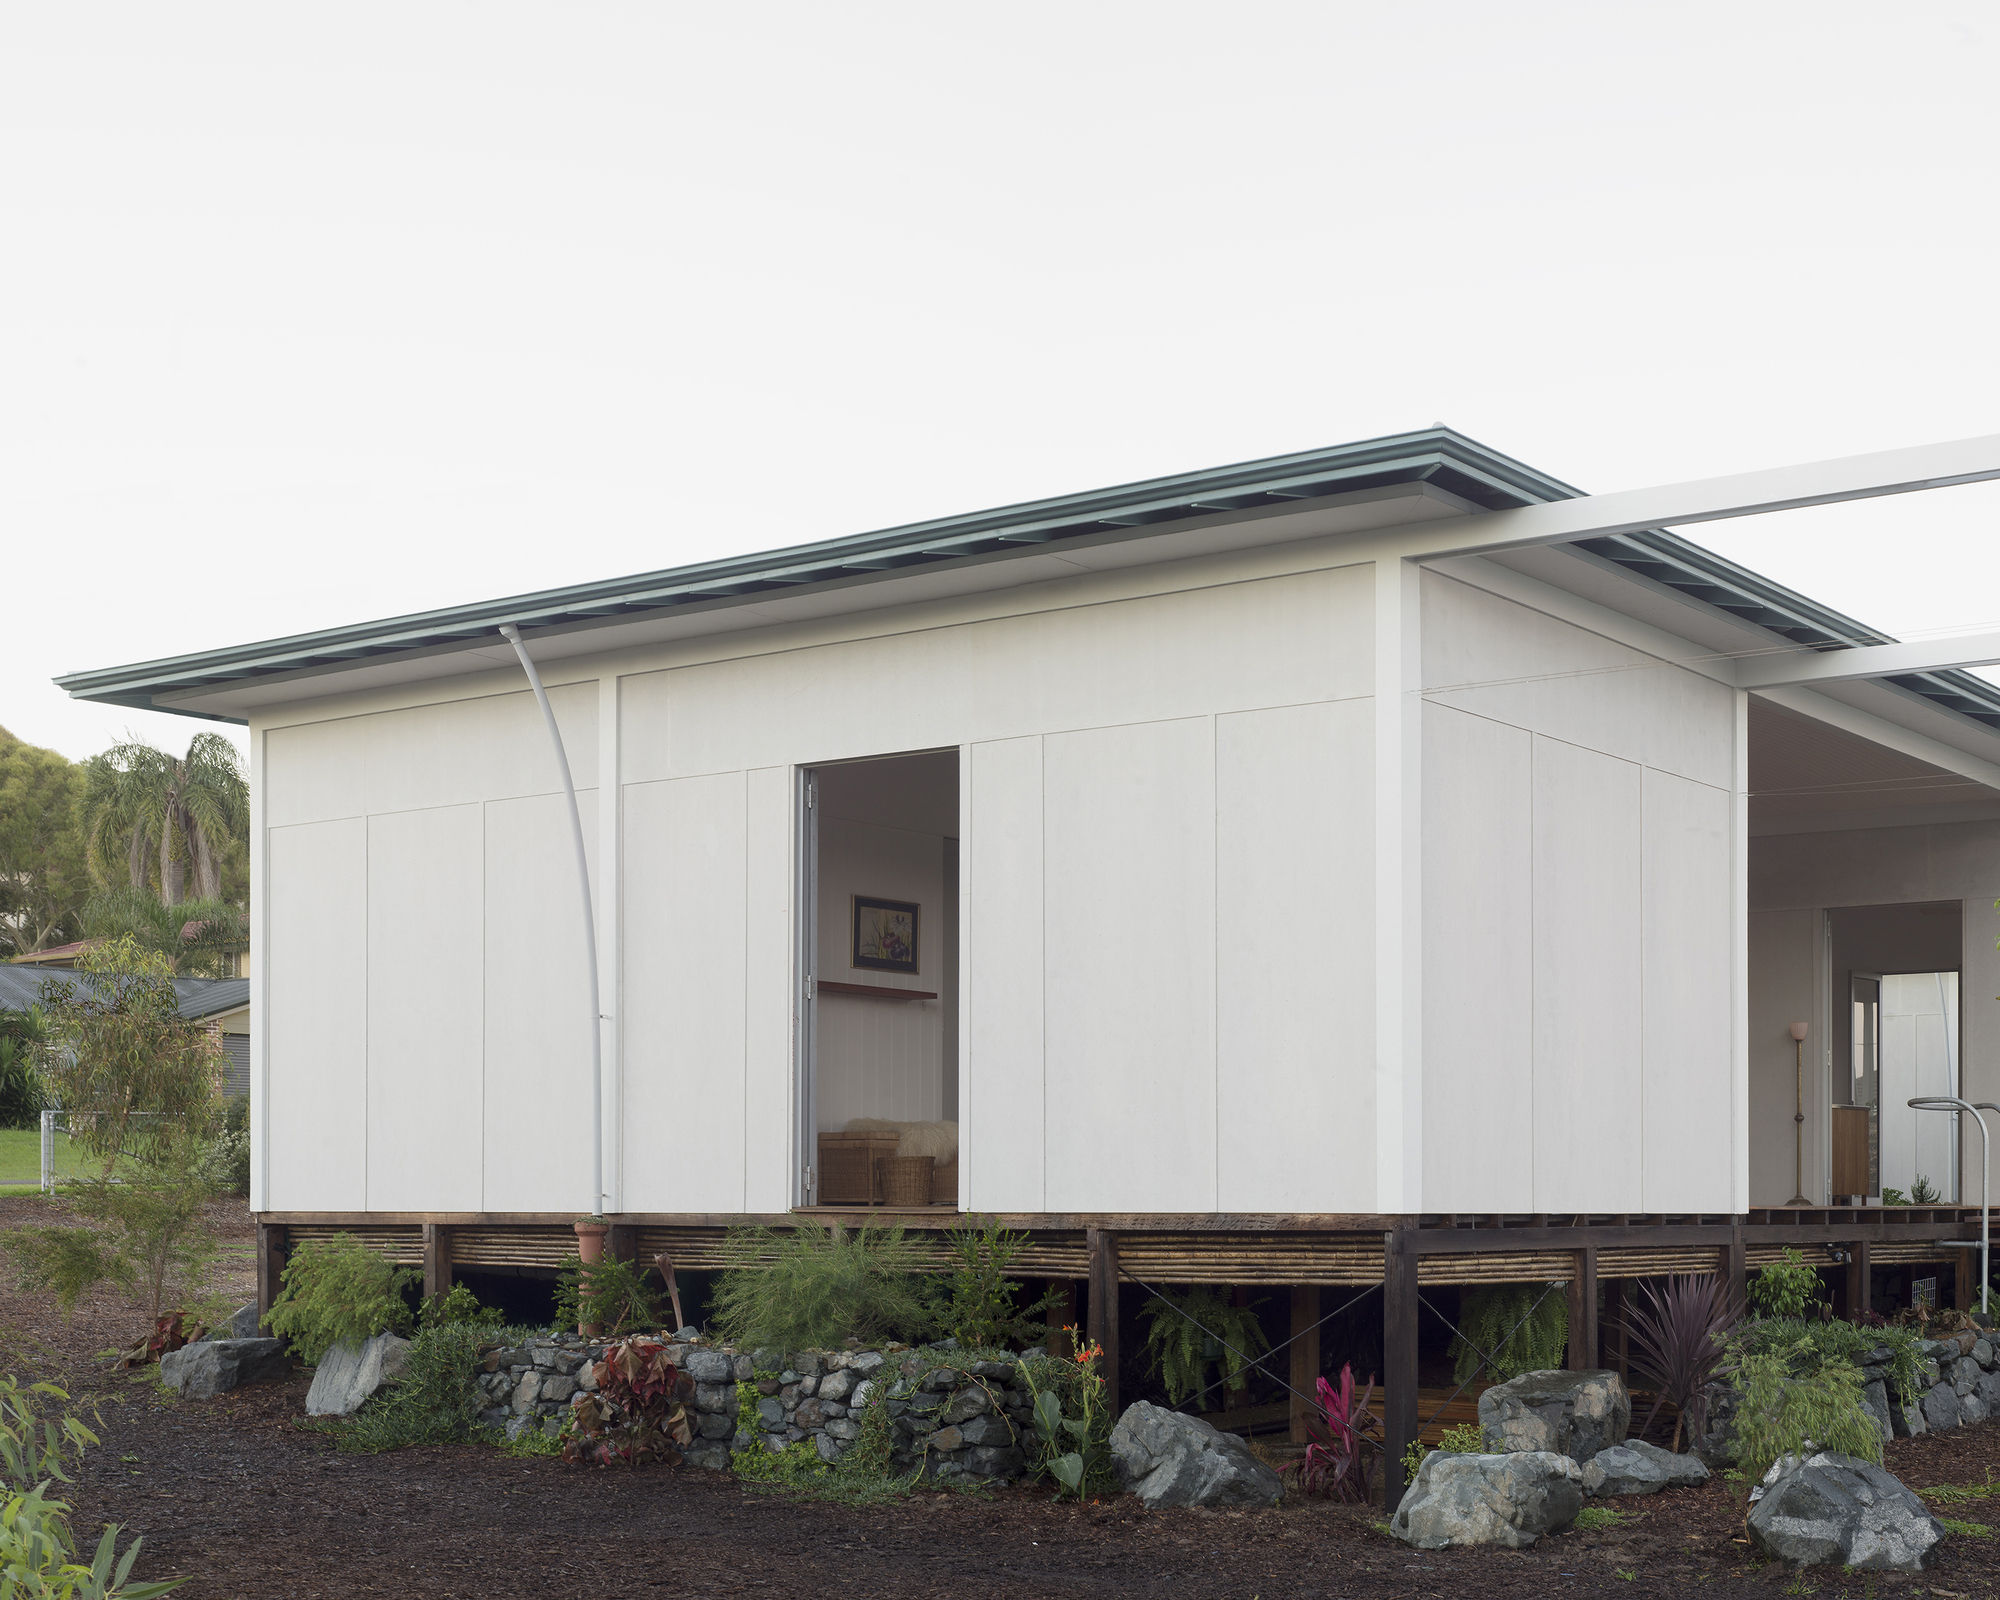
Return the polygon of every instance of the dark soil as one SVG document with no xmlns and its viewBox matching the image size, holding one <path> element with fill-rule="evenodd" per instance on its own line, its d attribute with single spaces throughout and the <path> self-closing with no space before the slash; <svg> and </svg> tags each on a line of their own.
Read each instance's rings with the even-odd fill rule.
<svg viewBox="0 0 2000 1600">
<path fill-rule="evenodd" d="M 1951 1539 L 1940 1567 L 1918 1578 L 1790 1572 L 1752 1562 L 1731 1485 L 1618 1502 L 1631 1520 L 1615 1530 L 1558 1536 L 1529 1551 L 1414 1552 L 1376 1530 L 1381 1511 L 1290 1500 L 1281 1510 L 1145 1512 L 1125 1496 L 1078 1508 L 1025 1488 L 984 1496 L 927 1493 L 865 1510 L 744 1491 L 732 1480 L 699 1470 L 594 1471 L 472 1447 L 415 1449 L 371 1458 L 338 1454 L 324 1434 L 297 1427 L 307 1380 L 302 1372 L 199 1404 L 166 1398 L 150 1378 L 104 1373 L 91 1354 L 144 1331 L 144 1312 L 110 1296 L 88 1303 L 68 1325 L 43 1301 L 0 1287 L 15 1369 L 62 1376 L 83 1409 L 101 1413 L 103 1444 L 85 1463 L 71 1494 L 79 1530 L 90 1542 L 106 1520 L 145 1537 L 139 1576 L 190 1575 L 189 1600 L 291 1600 L 384 1593 L 453 1597 L 676 1595 L 952 1597 L 1163 1595 L 1273 1600 L 1288 1597 L 1635 1595 L 1988 1595 L 2000 1590 L 2000 1540 Z M 1888 1467 L 1912 1485 L 1981 1484 L 2000 1462 L 2000 1423 L 1891 1446 Z M 222 1215 L 237 1249 L 231 1274 L 247 1274 L 248 1220 L 239 1204 Z M 0 1202 L 0 1226 L 43 1215 L 38 1201 Z M 1964 1520 L 2000 1522 L 1999 1500 L 1946 1509 Z"/>
</svg>

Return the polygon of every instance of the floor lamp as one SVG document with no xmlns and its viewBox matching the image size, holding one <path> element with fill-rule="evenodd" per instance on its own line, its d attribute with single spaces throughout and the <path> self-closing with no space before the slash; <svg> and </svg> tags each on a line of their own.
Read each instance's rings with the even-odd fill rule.
<svg viewBox="0 0 2000 1600">
<path fill-rule="evenodd" d="M 1806 1021 L 1790 1024 L 1790 1033 L 1795 1043 L 1796 1090 L 1795 1099 L 1795 1195 L 1786 1205 L 1805 1206 L 1812 1204 L 1803 1194 L 1802 1179 L 1803 1101 L 1803 1043 L 1809 1030 Z"/>
</svg>

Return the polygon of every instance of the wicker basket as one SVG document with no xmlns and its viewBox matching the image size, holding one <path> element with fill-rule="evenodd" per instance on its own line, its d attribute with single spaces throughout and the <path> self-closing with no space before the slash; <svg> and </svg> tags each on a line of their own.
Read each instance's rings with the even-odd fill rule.
<svg viewBox="0 0 2000 1600">
<path fill-rule="evenodd" d="M 878 1158 L 877 1166 L 884 1202 L 891 1207 L 929 1206 L 932 1202 L 935 1160 L 929 1156 L 908 1157 L 889 1155 Z"/>
<path fill-rule="evenodd" d="M 818 1137 L 819 1167 L 818 1195 L 822 1204 L 878 1203 L 883 1199 L 878 1164 L 885 1157 L 893 1156 L 897 1145 L 896 1133 L 820 1133 Z"/>
</svg>

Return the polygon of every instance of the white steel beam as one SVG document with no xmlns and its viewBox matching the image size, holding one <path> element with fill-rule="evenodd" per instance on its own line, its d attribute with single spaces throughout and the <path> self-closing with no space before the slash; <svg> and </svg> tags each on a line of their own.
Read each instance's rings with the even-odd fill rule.
<svg viewBox="0 0 2000 1600">
<path fill-rule="evenodd" d="M 1989 631 L 1924 641 L 1860 646 L 1829 651 L 1802 651 L 1743 659 L 1736 663 L 1736 683 L 1742 689 L 1761 690 L 2000 664 L 2000 632 Z"/>
<path fill-rule="evenodd" d="M 1409 530 L 1413 560 L 1515 548 L 1704 522 L 1871 497 L 2000 479 L 2000 434 L 1740 474 L 1709 480 L 1564 500 L 1418 525 Z"/>
</svg>

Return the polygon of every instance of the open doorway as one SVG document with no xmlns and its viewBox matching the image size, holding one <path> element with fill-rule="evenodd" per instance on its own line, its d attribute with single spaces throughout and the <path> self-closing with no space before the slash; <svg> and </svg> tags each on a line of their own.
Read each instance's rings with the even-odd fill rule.
<svg viewBox="0 0 2000 1600">
<path fill-rule="evenodd" d="M 1958 1114 L 1910 1107 L 1911 1098 L 1958 1095 L 1960 1078 L 1960 974 L 1962 906 L 1959 902 L 1844 908 L 1829 914 L 1833 991 L 1833 1045 L 1829 1061 L 1829 1198 L 1894 1196 L 1955 1202 L 1960 1195 Z"/>
<path fill-rule="evenodd" d="M 953 750 L 841 762 L 808 770 L 802 783 L 803 868 L 802 960 L 809 982 L 800 1058 L 807 1204 L 956 1206 L 958 1191 L 958 1012 L 959 755 Z"/>
</svg>

